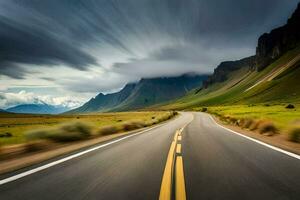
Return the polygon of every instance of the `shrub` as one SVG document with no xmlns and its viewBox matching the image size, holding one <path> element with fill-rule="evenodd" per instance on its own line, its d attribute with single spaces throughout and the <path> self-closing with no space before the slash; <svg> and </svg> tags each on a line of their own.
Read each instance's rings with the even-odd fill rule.
<svg viewBox="0 0 300 200">
<path fill-rule="evenodd" d="M 208 109 L 205 107 L 201 109 L 201 112 L 207 112 Z"/>
<path fill-rule="evenodd" d="M 250 128 L 250 127 L 254 122 L 254 120 L 252 119 L 247 118 L 246 120 L 245 118 L 243 125 L 242 124 L 243 128 Z"/>
<path fill-rule="evenodd" d="M 86 139 L 91 136 L 91 127 L 88 125 L 81 122 L 72 122 L 74 123 L 70 123 L 64 124 L 57 128 L 53 129 L 47 129 L 31 131 L 26 133 L 26 136 L 29 140 L 46 139 L 52 140 L 58 142 L 67 142 L 79 140 Z"/>
<path fill-rule="evenodd" d="M 25 135 L 28 140 L 36 140 L 47 139 L 47 134 L 48 136 L 49 131 L 52 131 L 49 129 L 36 129 L 38 130 L 34 130 L 26 132 Z"/>
<path fill-rule="evenodd" d="M 249 129 L 252 131 L 256 130 L 257 128 L 258 130 L 259 125 L 263 122 L 260 120 L 256 121 L 252 121 L 254 122 L 250 125 Z"/>
<path fill-rule="evenodd" d="M 12 137 L 13 136 L 10 132 L 6 132 L 4 133 L 0 133 L 0 138 L 8 137 Z"/>
<path fill-rule="evenodd" d="M 55 141 L 62 142 L 66 142 L 79 140 L 86 139 L 91 136 L 91 127 L 88 125 L 81 122 L 74 122 L 72 123 L 64 124 L 62 125 L 57 129 L 49 133 L 48 134 L 48 138 L 49 138 Z"/>
<path fill-rule="evenodd" d="M 269 121 L 263 121 L 265 122 L 261 122 L 259 125 L 258 129 L 260 134 L 269 134 L 267 135 L 271 136 L 277 133 L 277 129 L 273 123 Z"/>
<path fill-rule="evenodd" d="M 237 120 L 237 125 L 241 127 L 243 127 L 243 125 L 245 121 L 245 119 L 241 119 Z"/>
<path fill-rule="evenodd" d="M 120 131 L 118 129 L 116 126 L 104 126 L 106 127 L 101 127 L 98 132 L 100 135 L 107 135 L 114 134 Z"/>
<path fill-rule="evenodd" d="M 295 142 L 299 143 L 300 141 L 300 126 L 296 127 L 295 127 L 290 130 L 288 134 L 289 136 L 289 140 Z"/>
<path fill-rule="evenodd" d="M 41 150 L 45 148 L 44 144 L 40 142 L 36 141 L 32 141 L 34 142 L 30 141 L 32 142 L 27 143 L 25 147 L 25 150 L 28 152 L 32 152 Z"/>
<path fill-rule="evenodd" d="M 290 109 L 294 109 L 296 107 L 292 104 L 288 104 L 285 108 Z"/>
<path fill-rule="evenodd" d="M 135 130 L 133 129 L 141 128 L 145 126 L 145 123 L 141 121 L 132 121 L 130 122 L 126 122 L 122 124 L 122 129 L 126 131 Z"/>
<path fill-rule="evenodd" d="M 230 119 L 230 123 L 236 125 L 238 120 L 235 118 L 231 117 Z"/>
</svg>

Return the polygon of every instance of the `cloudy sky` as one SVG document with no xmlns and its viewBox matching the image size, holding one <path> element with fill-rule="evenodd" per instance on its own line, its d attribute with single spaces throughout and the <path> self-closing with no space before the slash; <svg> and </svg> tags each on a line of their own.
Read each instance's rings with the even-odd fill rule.
<svg viewBox="0 0 300 200">
<path fill-rule="evenodd" d="M 76 107 L 99 92 L 110 92 L 118 90 L 128 82 L 136 81 L 143 77 L 174 76 L 189 72 L 211 73 L 220 61 L 239 59 L 254 54 L 258 36 L 278 26 L 283 25 L 296 7 L 299 0 L 149 0 L 0 0 L 0 109 L 23 103 L 32 103 L 43 102 L 55 105 L 64 105 L 70 107 Z"/>
</svg>

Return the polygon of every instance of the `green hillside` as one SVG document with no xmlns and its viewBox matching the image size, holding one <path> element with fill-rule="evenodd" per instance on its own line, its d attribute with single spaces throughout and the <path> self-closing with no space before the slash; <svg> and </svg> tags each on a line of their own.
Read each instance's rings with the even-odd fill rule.
<svg viewBox="0 0 300 200">
<path fill-rule="evenodd" d="M 162 109 L 185 109 L 200 106 L 228 105 L 237 104 L 245 104 L 268 103 L 272 104 L 281 103 L 300 103 L 300 63 L 299 59 L 271 80 L 265 80 L 265 77 L 269 77 L 275 71 L 280 69 L 287 65 L 292 60 L 300 54 L 300 47 L 289 51 L 279 58 L 274 62 L 261 71 L 252 70 L 247 66 L 231 72 L 227 80 L 223 82 L 216 83 L 205 89 L 197 90 L 191 92 L 186 96 L 168 105 L 161 106 Z M 256 87 L 250 88 L 255 85 Z"/>
<path fill-rule="evenodd" d="M 198 87 L 202 85 L 202 83 L 207 77 L 206 75 L 186 74 L 181 76 L 175 77 L 168 77 L 154 78 L 142 79 L 138 82 L 133 84 L 127 84 L 123 89 L 118 92 L 105 95 L 101 93 L 80 107 L 76 109 L 69 111 L 68 114 L 78 113 L 101 112 L 108 112 L 123 111 L 139 109 L 147 107 L 158 103 L 165 102 L 181 97 L 187 94 L 187 92 Z"/>
</svg>

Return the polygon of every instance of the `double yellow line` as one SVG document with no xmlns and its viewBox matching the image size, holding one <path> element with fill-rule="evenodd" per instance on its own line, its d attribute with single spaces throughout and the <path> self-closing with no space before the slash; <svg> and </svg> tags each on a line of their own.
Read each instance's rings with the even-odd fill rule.
<svg viewBox="0 0 300 200">
<path fill-rule="evenodd" d="M 182 147 L 180 143 L 182 139 L 182 132 L 184 128 L 182 128 L 176 131 L 176 132 L 169 151 L 166 164 L 163 175 L 160 193 L 159 200 L 170 200 L 175 196 L 175 200 L 186 200 L 185 182 L 184 178 L 183 159 L 181 153 L 181 147 Z M 173 189 L 175 189 L 175 191 L 173 194 Z"/>
</svg>

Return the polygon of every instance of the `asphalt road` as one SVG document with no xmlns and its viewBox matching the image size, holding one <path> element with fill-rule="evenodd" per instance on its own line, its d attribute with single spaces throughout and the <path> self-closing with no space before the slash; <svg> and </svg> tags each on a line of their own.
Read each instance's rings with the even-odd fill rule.
<svg viewBox="0 0 300 200">
<path fill-rule="evenodd" d="M 188 124 L 182 133 L 181 142 L 186 195 L 187 199 L 269 199 L 300 199 L 300 160 L 277 151 L 242 137 L 220 127 L 206 114 L 196 113 L 183 113 L 181 116 L 159 127 L 119 141 L 45 169 L 10 182 L 0 185 L 0 199 L 4 200 L 67 199 L 72 199 L 145 200 L 153 200 L 159 198 L 161 183 L 170 147 L 176 131 Z M 48 163 L 44 163 L 38 166 L 34 166 L 13 173 L 0 176 L 0 181 L 43 165 Z"/>
</svg>

